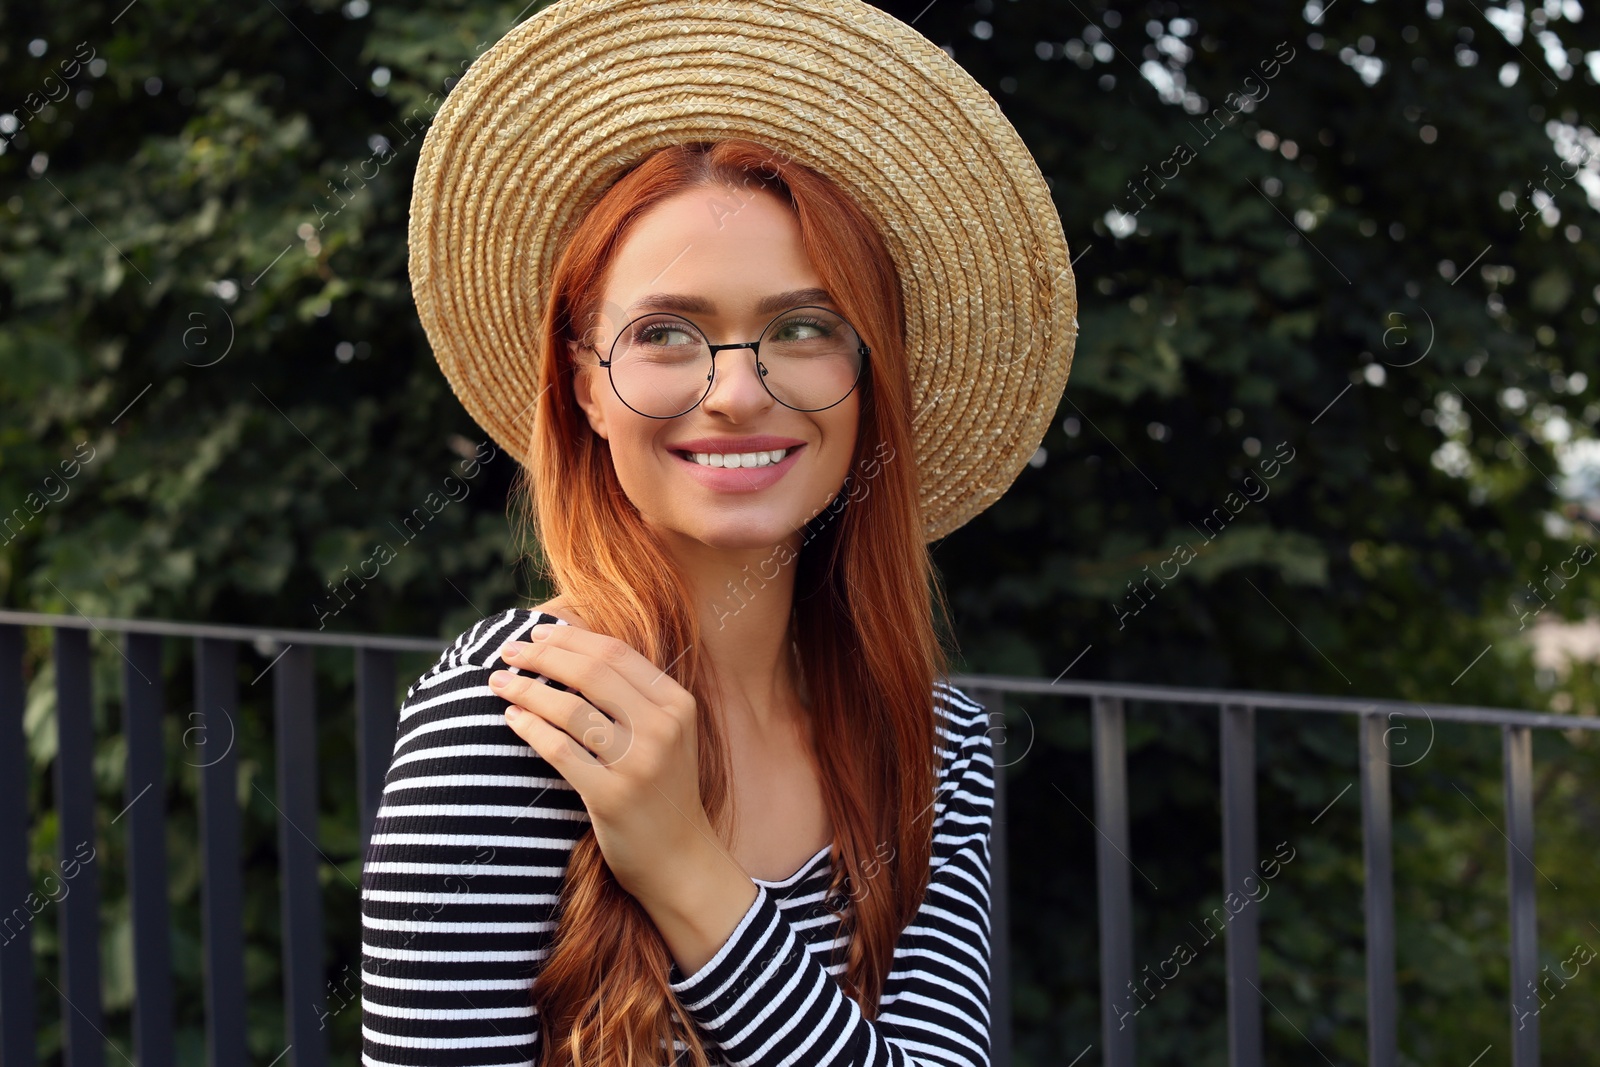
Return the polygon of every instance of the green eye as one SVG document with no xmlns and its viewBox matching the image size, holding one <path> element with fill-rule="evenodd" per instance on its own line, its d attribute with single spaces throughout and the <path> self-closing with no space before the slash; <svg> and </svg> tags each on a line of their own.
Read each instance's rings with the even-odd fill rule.
<svg viewBox="0 0 1600 1067">
<path fill-rule="evenodd" d="M 829 336 L 830 331 L 825 324 L 812 319 L 794 319 L 780 324 L 774 331 L 772 339 L 782 341 L 798 341 L 818 339 Z"/>
<path fill-rule="evenodd" d="M 700 339 L 679 325 L 668 323 L 646 323 L 634 330 L 634 343 L 645 345 L 669 345 L 698 344 Z M 668 339 L 676 336 L 675 340 Z"/>
</svg>

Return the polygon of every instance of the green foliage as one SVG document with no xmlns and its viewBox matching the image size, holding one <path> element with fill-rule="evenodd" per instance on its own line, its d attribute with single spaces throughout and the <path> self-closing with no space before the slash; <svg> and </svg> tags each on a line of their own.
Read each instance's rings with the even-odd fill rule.
<svg viewBox="0 0 1600 1067">
<path fill-rule="evenodd" d="M 1081 333 L 1072 377 L 1042 458 L 999 503 L 936 547 L 970 671 L 1131 680 L 1595 712 L 1597 680 L 1582 666 L 1561 678 L 1534 670 L 1525 642 L 1527 618 L 1593 614 L 1595 575 L 1536 587 L 1594 528 L 1557 488 L 1559 427 L 1588 438 L 1599 420 L 1594 212 L 1553 139 L 1596 112 L 1596 23 L 1531 8 L 1517 46 L 1486 19 L 1503 9 L 1433 4 L 1258 5 L 922 1 L 884 6 L 951 51 L 1001 102 L 1049 176 L 1077 264 Z M 463 67 L 532 8 L 469 0 L 231 5 L 123 0 L 0 10 L 0 102 L 23 122 L 0 141 L 0 524 L 0 597 L 32 610 L 447 636 L 528 594 L 504 517 L 512 461 L 489 450 L 437 371 L 407 295 L 405 223 L 421 132 Z M 1495 731 L 1438 724 L 1426 757 L 1393 771 L 1403 1062 L 1464 1064 L 1508 1037 L 1504 845 Z M 1365 1057 L 1360 817 L 1351 721 L 1263 712 L 1259 746 L 1263 854 L 1280 841 L 1297 850 L 1261 906 L 1268 1056 L 1276 1064 Z M 1007 709 L 1013 730 L 1038 739 L 1010 776 L 1018 1064 L 1064 1063 L 1100 1040 L 1089 737 L 1081 705 L 1030 698 Z M 1137 965 L 1162 961 L 1221 900 L 1215 724 L 1210 712 L 1132 705 L 1129 745 Z M 1540 881 L 1541 952 L 1553 964 L 1595 932 L 1596 745 L 1550 733 L 1535 749 Z M 282 1044 L 270 707 L 249 693 L 242 729 L 251 1051 L 269 1061 Z M 123 806 L 115 701 L 121 658 L 96 638 L 97 775 L 104 849 L 107 1034 L 127 1049 L 131 957 L 120 836 L 108 819 Z M 352 724 L 330 709 L 321 728 L 329 984 L 359 959 Z M 1221 945 L 1208 943 L 1137 1018 L 1141 1063 L 1221 1064 L 1225 1055 Z M 202 1062 L 193 770 L 174 755 L 166 785 L 182 1063 Z M 27 742 L 34 771 L 33 872 L 47 874 L 58 848 L 48 772 L 56 750 L 48 648 L 31 634 Z M 1600 1040 L 1588 970 L 1540 1016 L 1548 1062 L 1576 1062 Z M 187 650 L 172 647 L 169 753 L 185 751 Z M 318 706 L 347 710 L 353 688 L 348 661 L 325 658 Z M 357 1010 L 329 1018 L 335 1063 L 356 1064 Z M 54 993 L 40 981 L 43 1063 L 60 1047 Z M 55 973 L 54 915 L 34 926 L 41 977 Z M 1573 69 L 1555 72 L 1540 31 L 1556 33 Z M 244 658 L 241 691 L 269 661 Z M 1408 723 L 1405 744 L 1424 745 L 1422 716 Z M 378 579 L 354 577 L 385 556 Z"/>
<path fill-rule="evenodd" d="M 1051 181 L 1076 261 L 1082 333 L 1061 416 L 1009 497 L 938 547 L 970 669 L 1076 679 L 1105 678 L 1417 700 L 1405 739 L 1426 758 L 1394 770 L 1397 910 L 1403 1063 L 1466 1062 L 1508 1039 L 1504 838 L 1496 730 L 1442 726 L 1427 749 L 1429 701 L 1594 711 L 1593 684 L 1581 667 L 1559 685 L 1532 670 L 1519 618 L 1551 599 L 1549 616 L 1593 613 L 1595 586 L 1587 573 L 1535 601 L 1528 584 L 1593 536 L 1593 526 L 1557 494 L 1556 424 L 1590 438 L 1600 410 L 1581 382 L 1596 375 L 1594 208 L 1572 177 L 1581 155 L 1556 152 L 1551 127 L 1593 113 L 1595 22 L 1536 17 L 1569 48 L 1576 71 L 1556 75 L 1531 38 L 1515 49 L 1479 9 L 1424 5 L 1248 6 L 1210 4 L 1064 5 L 981 2 L 932 8 L 916 25 L 978 76 L 1021 129 Z M 1268 1060 L 1297 1063 L 1366 1058 L 1359 791 L 1313 820 L 1356 776 L 1354 723 L 1264 713 L 1259 748 L 1263 854 L 1280 840 L 1299 851 L 1262 905 Z M 1008 708 L 1011 736 L 1038 734 L 1038 745 L 1012 769 L 1013 914 L 1029 917 L 1016 942 L 1019 1063 L 1066 1063 L 1099 1038 L 1092 813 L 1088 743 L 1081 703 L 1025 699 Z M 1129 744 L 1135 895 L 1135 966 L 1158 965 L 1221 899 L 1214 713 L 1133 705 Z M 1540 737 L 1538 822 L 1540 882 L 1541 963 L 1594 938 L 1595 747 L 1592 735 Z M 1207 948 L 1137 1016 L 1140 1063 L 1225 1063 L 1221 951 Z M 1592 974 L 1549 1003 L 1540 1020 L 1547 1059 L 1577 1062 L 1596 1041 Z M 1164 70 L 1177 90 L 1165 101 L 1137 65 Z M 1559 220 L 1533 210 L 1539 181 L 1553 193 Z M 1295 457 L 1275 471 L 1263 465 L 1282 441 Z M 1357 68 L 1381 60 L 1383 73 L 1369 85 Z M 1193 115 L 1179 100 L 1186 91 L 1206 99 Z M 1505 63 L 1521 69 L 1513 86 L 1496 77 Z"/>
</svg>

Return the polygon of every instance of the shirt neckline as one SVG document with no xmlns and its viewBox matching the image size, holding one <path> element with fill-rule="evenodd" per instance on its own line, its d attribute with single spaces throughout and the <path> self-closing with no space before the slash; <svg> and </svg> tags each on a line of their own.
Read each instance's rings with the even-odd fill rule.
<svg viewBox="0 0 1600 1067">
<path fill-rule="evenodd" d="M 832 847 L 831 843 L 825 845 L 792 874 L 780 880 L 769 880 L 753 877 L 750 879 L 757 884 L 771 888 L 781 888 L 792 884 L 813 869 L 819 860 L 828 854 Z"/>
</svg>

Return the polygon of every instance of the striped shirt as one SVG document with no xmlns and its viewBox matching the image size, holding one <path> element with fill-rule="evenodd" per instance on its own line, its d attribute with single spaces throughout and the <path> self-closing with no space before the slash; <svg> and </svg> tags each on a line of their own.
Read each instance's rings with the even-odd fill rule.
<svg viewBox="0 0 1600 1067">
<path fill-rule="evenodd" d="M 549 614 L 514 608 L 471 626 L 407 691 L 362 879 L 362 1022 L 364 1067 L 532 1067 L 544 1041 L 530 992 L 555 930 L 553 914 L 572 847 L 591 822 L 579 794 L 504 721 L 505 702 L 487 686 L 490 672 L 507 667 L 497 651 L 539 622 L 568 623 Z M 718 952 L 692 976 L 670 966 L 670 985 L 699 1032 L 714 1064 L 746 1067 L 988 1067 L 990 1061 L 990 840 L 994 766 L 986 713 L 959 690 L 941 681 L 933 689 L 941 767 L 935 798 L 930 880 L 920 908 L 898 939 L 876 1019 L 868 1021 L 838 983 L 846 958 L 837 913 L 848 901 L 843 893 L 825 901 L 832 870 L 829 845 L 782 881 L 755 880 L 757 897 Z"/>
</svg>

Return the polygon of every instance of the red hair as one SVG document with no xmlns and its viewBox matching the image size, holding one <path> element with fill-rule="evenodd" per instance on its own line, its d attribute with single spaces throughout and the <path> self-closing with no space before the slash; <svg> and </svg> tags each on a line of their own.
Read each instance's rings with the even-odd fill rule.
<svg viewBox="0 0 1600 1067">
<path fill-rule="evenodd" d="M 806 254 L 825 287 L 870 348 L 851 472 L 830 508 L 807 522 L 796 569 L 793 625 L 827 811 L 835 831 L 830 905 L 838 898 L 848 946 L 839 982 L 867 1018 L 874 1018 L 897 939 L 920 905 L 928 882 L 937 763 L 933 683 L 948 673 L 948 652 L 933 619 L 936 605 L 946 625 L 950 610 L 932 568 L 920 512 L 901 288 L 893 262 L 873 222 L 841 188 L 814 170 L 751 140 L 668 145 L 633 166 L 593 204 L 561 252 L 552 277 L 538 352 L 539 383 L 528 465 L 515 476 L 514 505 L 542 556 L 541 575 L 592 629 L 621 639 L 671 674 L 697 700 L 700 791 L 708 817 L 724 841 L 731 840 L 730 762 L 716 718 L 692 595 L 659 538 L 625 495 L 605 446 L 574 401 L 575 358 L 569 348 L 599 309 L 606 270 L 633 223 L 654 205 L 684 190 L 706 187 L 775 194 L 795 212 Z M 541 1021 L 541 1067 L 657 1065 L 676 1040 L 684 1041 L 697 1067 L 708 1064 L 706 1050 L 669 987 L 670 952 L 648 914 L 611 874 L 590 827 L 573 847 L 560 897 L 556 930 L 532 993 Z"/>
</svg>

